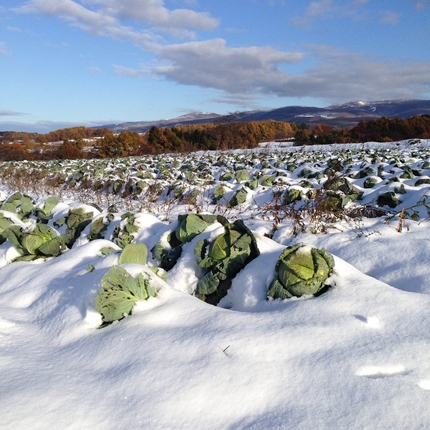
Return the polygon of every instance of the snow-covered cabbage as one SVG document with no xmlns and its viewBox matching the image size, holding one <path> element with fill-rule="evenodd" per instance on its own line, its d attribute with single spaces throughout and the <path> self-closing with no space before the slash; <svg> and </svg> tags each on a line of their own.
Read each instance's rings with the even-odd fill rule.
<svg viewBox="0 0 430 430">
<path fill-rule="evenodd" d="M 303 295 L 314 295 L 322 292 L 326 282 L 333 270 L 334 266 L 334 260 L 332 255 L 323 248 L 317 249 L 300 243 L 293 246 L 288 247 L 283 251 L 278 260 L 275 268 L 277 275 L 273 280 L 270 286 L 267 294 L 269 298 L 279 298 L 283 299 L 290 298 L 294 296 L 299 297 Z"/>
<path fill-rule="evenodd" d="M 245 203 L 247 198 L 248 192 L 245 188 L 241 188 L 236 192 L 230 200 L 227 205 L 227 207 L 234 207 L 241 204 Z"/>
<path fill-rule="evenodd" d="M 196 214 L 178 215 L 178 224 L 176 228 L 168 237 L 167 244 L 160 242 L 153 247 L 151 251 L 153 258 L 160 261 L 160 266 L 166 270 L 170 270 L 175 265 L 177 260 L 180 256 L 182 251 L 182 245 L 190 241 L 199 234 L 203 232 L 209 225 L 223 217 L 212 215 Z"/>
<path fill-rule="evenodd" d="M 199 281 L 195 291 L 195 295 L 206 302 L 216 305 L 227 293 L 233 279 L 248 263 L 259 255 L 259 250 L 254 235 L 245 225 L 240 219 L 231 224 L 224 221 L 225 232 L 221 234 L 212 242 L 206 240 L 199 240 L 195 247 L 194 252 L 197 256 L 199 266 L 206 269 L 206 273 Z"/>
<path fill-rule="evenodd" d="M 58 256 L 66 247 L 64 237 L 59 235 L 55 230 L 45 224 L 39 223 L 31 232 L 23 232 L 22 228 L 16 225 L 12 225 L 0 234 L 11 243 L 22 255 L 14 260 L 16 261 L 30 261 L 39 258 Z"/>
<path fill-rule="evenodd" d="M 141 273 L 135 278 L 121 266 L 112 266 L 109 270 L 103 277 L 101 281 L 101 289 L 96 297 L 95 306 L 97 311 L 102 315 L 104 323 L 109 323 L 121 319 L 130 314 L 137 301 L 144 300 L 157 295 L 157 289 L 151 285 L 151 276 L 146 273 Z"/>
<path fill-rule="evenodd" d="M 32 211 L 34 207 L 34 204 L 31 198 L 19 192 L 16 192 L 10 196 L 7 200 L 0 205 L 0 210 L 8 211 L 9 212 L 16 213 L 21 219 L 29 216 Z"/>
</svg>

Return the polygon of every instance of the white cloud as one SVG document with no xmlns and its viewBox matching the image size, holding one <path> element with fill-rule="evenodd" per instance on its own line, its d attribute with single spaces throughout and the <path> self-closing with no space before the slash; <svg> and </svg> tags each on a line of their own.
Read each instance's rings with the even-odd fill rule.
<svg viewBox="0 0 430 430">
<path fill-rule="evenodd" d="M 18 116 L 27 115 L 24 113 L 11 111 L 5 110 L 0 110 L 0 116 Z"/>
<path fill-rule="evenodd" d="M 144 69 L 136 69 L 125 67 L 118 65 L 112 65 L 115 74 L 120 76 L 133 77 L 140 77 L 144 75 L 150 74 L 151 73 Z"/>
<path fill-rule="evenodd" d="M 162 0 L 82 0 L 82 4 L 74 0 L 31 0 L 17 10 L 28 13 L 37 13 L 58 17 L 94 35 L 117 38 L 127 38 L 155 55 L 155 60 L 136 68 L 125 67 L 117 64 L 113 66 L 114 73 L 121 76 L 134 77 L 152 76 L 158 79 L 164 79 L 180 84 L 214 89 L 222 92 L 219 101 L 255 107 L 254 99 L 262 96 L 297 97 L 321 98 L 331 102 L 359 99 L 383 99 L 424 97 L 429 93 L 430 62 L 415 62 L 403 63 L 383 60 L 357 53 L 342 51 L 329 47 L 310 47 L 306 55 L 302 52 L 284 52 L 268 46 L 229 47 L 223 38 L 172 44 L 155 43 L 154 32 L 161 31 L 165 32 L 178 31 L 183 35 L 196 30 L 213 28 L 219 22 L 207 14 L 195 12 L 189 9 L 168 9 Z M 311 22 L 316 19 L 334 19 L 340 17 L 356 18 L 369 0 L 351 0 L 344 2 L 333 0 L 315 0 L 310 3 L 303 16 L 294 18 L 296 24 Z M 288 70 L 288 65 L 301 62 L 306 57 L 316 65 L 300 73 Z M 395 12 L 387 11 L 379 17 L 385 24 L 395 24 L 400 16 Z M 128 25 L 139 23 L 147 24 L 145 30 L 138 30 Z M 4 41 L 0 46 L 0 53 L 7 53 Z M 430 3 L 430 1 L 415 1 L 415 4 Z"/>
<path fill-rule="evenodd" d="M 206 30 L 215 28 L 218 24 L 218 20 L 214 19 L 208 13 L 199 13 L 189 9 L 178 9 L 170 10 L 165 7 L 163 0 L 148 0 L 144 1 L 138 0 L 93 0 L 89 3 L 101 4 L 109 14 L 122 18 L 145 22 L 157 27 L 171 29 L 171 28 L 184 29 L 195 29 Z"/>
<path fill-rule="evenodd" d="M 221 89 L 231 93 L 248 93 L 264 91 L 272 80 L 277 80 L 284 75 L 276 65 L 288 63 L 296 63 L 302 60 L 304 54 L 279 51 L 269 47 L 259 47 L 255 46 L 240 48 L 231 48 L 226 46 L 225 39 L 213 39 L 202 42 L 192 42 L 165 46 L 157 45 L 152 47 L 159 61 L 158 65 L 152 67 L 152 72 L 165 78 L 182 84 Z"/>
<path fill-rule="evenodd" d="M 193 30 L 204 30 L 213 29 L 218 25 L 218 21 L 206 13 L 201 13 L 188 9 L 178 9 L 170 10 L 165 7 L 162 0 L 147 0 L 143 2 L 139 0 L 86 0 L 82 5 L 73 0 L 30 0 L 24 5 L 13 10 L 22 13 L 39 14 L 58 17 L 76 26 L 93 35 L 117 38 L 129 38 L 135 43 L 143 44 L 150 40 L 149 32 L 155 31 L 190 37 L 194 36 Z M 123 21 L 132 22 L 136 24 L 145 24 L 149 27 L 143 31 L 135 29 L 129 25 L 122 25 Z"/>
<path fill-rule="evenodd" d="M 399 23 L 400 21 L 400 14 L 393 11 L 385 11 L 381 13 L 380 23 L 385 24 L 395 25 Z"/>
<path fill-rule="evenodd" d="M 8 26 L 5 28 L 9 31 L 16 32 L 22 32 L 22 30 L 20 28 Z"/>
<path fill-rule="evenodd" d="M 0 42 L 0 55 L 5 55 L 9 53 L 9 52 L 6 47 L 6 42 Z"/>
<path fill-rule="evenodd" d="M 422 10 L 426 8 L 426 7 L 430 7 L 430 0 L 407 0 L 410 2 L 414 3 L 416 6 L 418 10 Z"/>
<path fill-rule="evenodd" d="M 272 91 L 279 96 L 298 97 L 308 96 L 326 99 L 327 101 L 334 102 L 361 99 L 374 99 L 421 98 L 430 90 L 430 62 L 415 62 L 399 63 L 392 61 L 382 61 L 360 53 L 352 53 L 327 47 L 314 47 L 315 54 L 320 60 L 319 64 L 302 74 L 285 76 L 283 80 L 279 81 L 272 86 Z"/>
<path fill-rule="evenodd" d="M 366 0 L 353 0 L 346 4 L 342 2 L 337 3 L 333 0 L 318 0 L 316 1 L 312 1 L 306 9 L 303 15 L 291 18 L 290 23 L 297 26 L 308 27 L 316 20 L 336 19 L 342 17 L 347 17 L 355 19 L 363 17 L 361 7 L 369 2 Z"/>
<path fill-rule="evenodd" d="M 361 99 L 378 99 L 423 98 L 430 90 L 430 62 L 412 62 L 400 63 L 393 61 L 385 61 L 359 53 L 353 53 L 323 46 L 312 46 L 306 56 L 312 60 L 318 61 L 316 65 L 299 74 L 284 72 L 279 69 L 277 65 L 300 62 L 306 55 L 299 53 L 289 53 L 275 50 L 269 47 L 229 48 L 222 39 L 207 41 L 157 47 L 158 64 L 138 70 L 115 66 L 118 74 L 137 77 L 151 73 L 156 76 L 181 84 L 190 85 L 219 90 L 224 94 L 215 101 L 254 108 L 256 105 L 254 99 L 263 96 L 270 96 L 302 98 L 306 97 L 319 98 L 331 103 Z"/>
<path fill-rule="evenodd" d="M 32 13 L 58 17 L 91 34 L 99 36 L 106 36 L 115 38 L 120 37 L 133 37 L 135 32 L 125 27 L 121 26 L 119 21 L 115 17 L 101 11 L 92 11 L 71 0 L 32 0 L 23 6 L 15 10 L 22 13 Z"/>
<path fill-rule="evenodd" d="M 101 68 L 100 68 L 96 66 L 92 66 L 88 67 L 88 69 L 91 73 L 92 74 L 99 74 L 101 72 Z"/>
<path fill-rule="evenodd" d="M 235 106 L 239 106 L 248 110 L 249 109 L 263 110 L 265 109 L 262 105 L 258 103 L 258 97 L 252 94 L 228 94 L 224 93 L 219 97 L 210 99 L 210 102 L 225 104 L 230 104 Z"/>
<path fill-rule="evenodd" d="M 294 17 L 289 21 L 294 25 L 303 26 L 307 26 L 311 22 L 317 18 L 323 19 L 329 17 L 334 6 L 333 0 L 321 0 L 319 1 L 315 1 L 311 2 L 309 6 L 307 7 L 303 16 Z"/>
</svg>

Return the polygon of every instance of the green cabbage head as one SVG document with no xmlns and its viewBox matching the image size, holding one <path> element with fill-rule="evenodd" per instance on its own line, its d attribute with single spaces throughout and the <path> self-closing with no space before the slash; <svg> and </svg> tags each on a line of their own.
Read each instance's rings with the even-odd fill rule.
<svg viewBox="0 0 430 430">
<path fill-rule="evenodd" d="M 303 295 L 314 295 L 321 293 L 327 279 L 332 273 L 334 266 L 334 260 L 332 255 L 324 249 L 317 249 L 300 243 L 293 246 L 288 247 L 284 250 L 279 258 L 275 268 L 277 275 L 270 285 L 267 295 L 272 298 L 279 298 L 283 299 L 293 297 L 299 297 Z"/>
<path fill-rule="evenodd" d="M 146 300 L 150 297 L 155 297 L 157 294 L 157 289 L 151 285 L 152 278 L 147 273 L 141 273 L 135 278 L 121 266 L 112 266 L 109 270 L 103 277 L 101 281 L 101 289 L 96 297 L 95 306 L 97 311 L 102 315 L 104 324 L 119 320 L 130 314 L 137 301 L 142 300 Z"/>
</svg>

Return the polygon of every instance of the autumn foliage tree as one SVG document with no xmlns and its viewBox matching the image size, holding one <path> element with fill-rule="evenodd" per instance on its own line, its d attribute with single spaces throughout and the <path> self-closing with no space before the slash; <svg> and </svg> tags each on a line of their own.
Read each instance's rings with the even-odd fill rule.
<svg viewBox="0 0 430 430">
<path fill-rule="evenodd" d="M 258 121 L 254 122 L 234 122 L 213 124 L 213 123 L 178 126 L 171 128 L 164 128 L 152 127 L 147 133 L 146 138 L 149 145 L 154 148 L 154 152 L 186 152 L 198 150 L 224 150 L 240 148 L 253 148 L 260 142 L 288 138 L 293 136 L 295 126 L 289 123 L 272 121 Z"/>
<path fill-rule="evenodd" d="M 145 138 L 136 132 L 129 131 L 125 131 L 117 135 L 111 132 L 107 133 L 102 140 L 99 149 L 99 155 L 104 158 L 127 157 L 127 156 L 142 155 L 146 153 L 152 153 L 152 148 L 149 147 Z"/>
<path fill-rule="evenodd" d="M 295 135 L 296 143 L 300 145 L 330 144 L 335 143 L 354 143 L 374 141 L 379 142 L 386 142 L 397 141 L 415 138 L 424 139 L 430 139 L 430 115 L 420 115 L 404 119 L 398 118 L 391 118 L 383 117 L 375 120 L 361 121 L 356 126 L 349 130 L 343 129 L 337 129 L 322 125 L 318 125 L 311 130 L 306 126 L 300 126 Z"/>
<path fill-rule="evenodd" d="M 66 139 L 60 147 L 59 147 L 57 155 L 59 159 L 79 159 L 86 158 L 86 153 L 79 148 L 80 144 L 76 142 L 72 142 Z"/>
<path fill-rule="evenodd" d="M 350 131 L 352 140 L 361 142 L 368 141 L 395 141 L 413 138 L 430 139 L 430 115 L 420 115 L 404 119 L 396 118 L 391 119 L 383 117 L 376 120 L 362 121 Z"/>
<path fill-rule="evenodd" d="M 27 151 L 24 146 L 17 142 L 11 142 L 13 143 L 8 143 L 0 145 L 0 160 L 7 161 L 20 161 L 28 159 L 29 155 Z"/>
</svg>

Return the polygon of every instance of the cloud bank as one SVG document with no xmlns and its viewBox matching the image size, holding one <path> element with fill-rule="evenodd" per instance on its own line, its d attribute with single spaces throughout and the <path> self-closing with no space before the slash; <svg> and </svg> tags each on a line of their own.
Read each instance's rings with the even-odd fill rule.
<svg viewBox="0 0 430 430">
<path fill-rule="evenodd" d="M 150 76 L 180 84 L 214 89 L 222 92 L 219 101 L 236 103 L 239 99 L 253 107 L 255 99 L 264 96 L 299 98 L 307 97 L 320 98 L 329 103 L 363 99 L 421 98 L 428 96 L 430 89 L 430 61 L 411 61 L 402 63 L 324 46 L 307 46 L 299 52 L 287 52 L 267 46 L 231 47 L 223 38 L 214 38 L 200 41 L 196 40 L 198 31 L 215 29 L 220 24 L 219 20 L 207 13 L 183 8 L 169 9 L 162 0 L 81 0 L 31 0 L 14 11 L 21 13 L 40 14 L 59 18 L 92 35 L 113 38 L 127 39 L 153 55 L 153 60 L 136 68 L 125 67 L 118 64 L 112 66 L 115 74 L 128 77 Z M 344 18 L 358 20 L 366 15 L 365 7 L 369 0 L 356 0 L 345 2 L 330 0 L 316 0 L 309 3 L 303 15 L 291 18 L 290 23 L 297 26 L 306 26 L 317 20 L 323 20 Z M 400 14 L 387 10 L 381 12 L 379 23 L 394 25 L 399 22 Z M 421 8 L 430 5 L 430 0 L 406 0 Z M 181 38 L 180 43 L 171 43 L 171 37 Z M 305 67 L 305 60 L 311 60 L 314 66 Z M 6 49 L 0 42 L 0 53 Z M 290 65 L 299 65 L 300 71 Z"/>
</svg>

